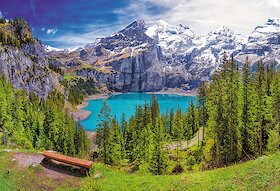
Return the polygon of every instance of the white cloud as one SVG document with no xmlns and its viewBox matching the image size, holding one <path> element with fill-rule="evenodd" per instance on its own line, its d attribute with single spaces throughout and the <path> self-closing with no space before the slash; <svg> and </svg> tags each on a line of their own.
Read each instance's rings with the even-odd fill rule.
<svg viewBox="0 0 280 191">
<path fill-rule="evenodd" d="M 3 18 L 4 17 L 1 11 L 0 12 L 0 18 Z"/>
<path fill-rule="evenodd" d="M 196 34 L 204 34 L 216 29 L 221 25 L 225 25 L 227 26 L 237 33 L 248 35 L 253 31 L 256 26 L 264 24 L 269 17 L 280 17 L 280 0 L 136 0 L 131 0 L 129 4 L 124 8 L 116 9 L 112 11 L 117 14 L 118 22 L 113 25 L 103 24 L 102 23 L 85 26 L 86 29 L 91 32 L 79 35 L 71 33 L 66 34 L 53 38 L 43 40 L 46 42 L 50 41 L 59 43 L 62 48 L 68 47 L 79 46 L 92 42 L 97 38 L 107 36 L 116 31 L 120 30 L 134 20 L 139 19 L 144 19 L 148 25 L 154 24 L 158 20 L 164 20 L 169 23 L 174 25 L 179 24 L 183 24 L 190 27 Z M 159 7 L 163 7 L 162 11 L 151 11 L 152 5 Z M 58 29 L 45 29 L 48 34 L 55 34 Z"/>
<path fill-rule="evenodd" d="M 152 23 L 160 19 L 164 20 L 172 24 L 178 24 L 180 23 L 188 26 L 199 34 L 204 34 L 216 28 L 221 25 L 229 26 L 232 29 L 237 33 L 250 34 L 255 27 L 262 24 L 270 17 L 279 17 L 280 9 L 280 0 L 222 0 L 224 1 L 215 0 L 143 0 L 138 1 L 132 1 L 126 8 L 114 10 L 119 14 L 121 19 L 127 20 L 132 19 L 141 18 Z M 149 7 L 152 4 L 168 8 L 167 11 L 162 11 L 155 15 L 150 14 Z"/>
<path fill-rule="evenodd" d="M 89 43 L 92 43 L 98 38 L 104 37 L 110 35 L 115 32 L 126 26 L 128 23 L 119 22 L 113 25 L 103 24 L 99 24 L 89 25 L 85 26 L 90 32 L 78 35 L 79 34 L 71 33 L 67 33 L 54 38 L 49 38 L 41 39 L 45 42 L 49 44 L 50 42 L 54 42 L 57 44 L 59 44 L 58 48 L 70 48 L 74 47 L 83 46 Z"/>
<path fill-rule="evenodd" d="M 45 31 L 46 29 L 44 27 L 40 30 Z"/>
<path fill-rule="evenodd" d="M 54 28 L 51 28 L 46 30 L 47 34 L 56 34 L 58 30 Z M 43 28 L 42 29 L 43 31 Z"/>
<path fill-rule="evenodd" d="M 280 8 L 280 1 L 278 0 L 265 0 L 261 3 L 266 4 L 269 6 L 277 8 Z"/>
</svg>

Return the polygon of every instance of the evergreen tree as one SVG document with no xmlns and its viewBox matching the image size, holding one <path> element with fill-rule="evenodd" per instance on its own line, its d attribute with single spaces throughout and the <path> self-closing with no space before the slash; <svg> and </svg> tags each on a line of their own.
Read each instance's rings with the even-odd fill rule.
<svg viewBox="0 0 280 191">
<path fill-rule="evenodd" d="M 153 96 L 151 101 L 151 105 L 152 121 L 154 127 L 156 122 L 156 121 L 160 116 L 160 111 L 157 98 L 156 96 Z"/>
<path fill-rule="evenodd" d="M 240 91 L 239 98 L 239 118 L 238 116 L 239 122 L 239 126 L 241 137 L 241 141 L 243 153 L 243 157 L 247 156 L 248 155 L 254 155 L 254 154 L 257 150 L 256 145 L 257 147 L 257 133 L 256 128 L 254 123 L 255 119 L 255 113 L 254 115 L 255 105 L 255 93 L 253 88 L 253 80 L 250 67 L 249 68 L 249 63 L 248 58 L 247 58 L 242 70 L 241 79 Z"/>
<path fill-rule="evenodd" d="M 100 132 L 102 132 L 99 145 L 100 147 L 101 153 L 101 157 L 102 155 L 105 164 L 112 164 L 113 161 L 112 160 L 113 157 L 111 152 L 110 143 L 109 145 L 110 139 L 110 130 L 111 114 L 110 116 L 111 110 L 109 106 L 106 101 L 103 101 L 103 104 L 98 115 L 98 118 L 99 122 L 97 126 L 98 126 Z"/>
<path fill-rule="evenodd" d="M 272 95 L 272 106 L 271 110 L 273 119 L 272 125 L 272 129 L 269 131 L 268 148 L 269 150 L 274 152 L 278 150 L 280 150 L 280 73 L 278 72 L 274 77 L 272 83 L 271 91 Z"/>
<path fill-rule="evenodd" d="M 266 109 L 266 99 L 265 101 L 267 91 L 266 87 L 265 76 L 265 70 L 264 65 L 261 61 L 258 65 L 258 69 L 256 78 L 255 89 L 257 97 L 256 114 L 258 116 L 256 120 L 256 123 L 258 127 L 259 131 L 259 152 L 261 156 L 263 153 L 263 149 L 268 135 L 265 127 L 266 125 L 265 115 Z"/>
<path fill-rule="evenodd" d="M 109 138 L 110 150 L 112 158 L 112 164 L 118 164 L 122 157 L 122 148 L 123 142 L 120 130 L 120 128 L 117 122 L 116 118 L 113 118 L 111 125 L 111 128 Z"/>
<path fill-rule="evenodd" d="M 150 163 L 150 167 L 149 168 L 152 173 L 156 175 L 160 175 L 165 173 L 167 169 L 167 160 L 168 160 L 167 156 L 167 152 L 164 148 L 163 150 L 163 143 L 164 137 L 163 133 L 164 131 L 163 126 L 158 118 L 157 117 L 155 124 L 154 142 L 154 146 L 152 154 L 152 158 Z"/>
<path fill-rule="evenodd" d="M 203 132 L 202 137 L 202 142 L 204 139 L 205 128 L 207 125 L 208 116 L 206 102 L 207 104 L 207 84 L 204 80 L 199 87 L 198 89 L 197 102 L 198 116 L 199 122 L 199 126 L 202 127 Z M 202 144 L 203 146 L 203 141 Z"/>
</svg>

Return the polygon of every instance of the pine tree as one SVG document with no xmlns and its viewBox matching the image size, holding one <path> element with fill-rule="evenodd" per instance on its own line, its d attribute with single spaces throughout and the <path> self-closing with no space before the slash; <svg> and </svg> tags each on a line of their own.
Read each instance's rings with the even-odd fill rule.
<svg viewBox="0 0 280 191">
<path fill-rule="evenodd" d="M 265 101 L 266 91 L 267 91 L 265 85 L 266 85 L 265 78 L 265 70 L 264 65 L 261 61 L 258 65 L 258 69 L 256 79 L 255 88 L 257 96 L 257 111 L 256 115 L 258 116 L 256 120 L 257 121 L 257 125 L 259 129 L 259 152 L 261 156 L 263 154 L 264 140 L 266 138 L 265 125 L 265 109 L 266 105 Z"/>
<path fill-rule="evenodd" d="M 173 137 L 174 140 L 175 121 L 174 110 L 173 108 L 172 108 L 169 115 L 169 133 L 171 137 Z"/>
<path fill-rule="evenodd" d="M 147 103 L 144 106 L 143 121 L 143 125 L 142 136 L 141 136 L 143 140 L 142 143 L 142 148 L 144 152 L 143 153 L 143 160 L 147 163 L 149 163 L 151 159 L 152 153 L 153 141 L 152 120 L 152 116 L 151 109 Z"/>
<path fill-rule="evenodd" d="M 111 125 L 110 138 L 109 142 L 110 144 L 113 160 L 113 164 L 118 164 L 122 157 L 122 140 L 120 128 L 117 122 L 117 119 L 115 118 L 113 118 Z"/>
<path fill-rule="evenodd" d="M 209 145 L 210 149 L 210 153 L 206 153 L 210 155 L 204 157 L 208 160 L 206 161 L 211 163 L 216 166 L 222 165 L 223 161 L 223 155 L 222 151 L 223 145 L 223 141 L 226 131 L 224 127 L 225 127 L 224 110 L 222 103 L 222 95 L 220 86 L 221 87 L 222 87 L 219 73 L 217 73 L 213 75 L 211 83 L 209 89 L 209 97 L 207 103 L 207 109 L 209 112 L 209 118 L 207 124 L 208 128 L 207 135 L 207 142 L 208 144 L 212 143 L 214 145 Z"/>
<path fill-rule="evenodd" d="M 228 142 L 223 146 L 228 147 L 228 151 L 225 155 L 225 163 L 227 164 L 232 162 L 236 160 L 240 157 L 241 152 L 240 139 L 240 135 L 238 125 L 238 100 L 239 80 L 239 76 L 238 67 L 233 58 L 231 60 L 226 63 L 225 76 L 222 77 L 227 80 L 225 80 L 225 92 L 226 92 L 224 100 L 224 105 L 226 112 L 226 120 L 228 132 L 228 136 L 226 137 Z"/>
<path fill-rule="evenodd" d="M 196 112 L 195 107 L 193 102 L 191 102 L 190 107 L 188 109 L 187 116 L 188 128 L 190 129 L 189 132 L 191 134 L 187 135 L 189 136 L 188 139 L 190 139 L 193 135 L 196 131 L 197 133 L 198 127 L 196 115 Z"/>
<path fill-rule="evenodd" d="M 137 137 L 134 134 L 136 133 L 135 128 L 136 124 L 135 123 L 135 118 L 132 116 L 131 115 L 129 122 L 127 130 L 126 146 L 126 151 L 129 161 L 132 162 L 134 161 L 136 157 L 135 158 L 135 153 L 133 152 L 134 150 L 134 137 Z"/>
<path fill-rule="evenodd" d="M 256 128 L 254 123 L 255 119 L 255 113 L 254 115 L 255 105 L 255 100 L 256 100 L 254 91 L 253 90 L 253 81 L 250 67 L 249 66 L 250 62 L 249 64 L 248 58 L 247 58 L 242 70 L 241 78 L 241 82 L 239 98 L 239 114 L 238 118 L 239 122 L 238 121 L 241 136 L 241 140 L 243 157 L 248 157 L 248 155 L 252 156 L 257 150 L 256 146 L 257 144 L 257 133 Z"/>
<path fill-rule="evenodd" d="M 152 121 L 154 127 L 156 122 L 156 121 L 160 116 L 160 110 L 157 98 L 156 96 L 153 96 L 151 101 L 151 105 Z"/>
<path fill-rule="evenodd" d="M 111 110 L 109 106 L 106 101 L 103 101 L 103 104 L 98 115 L 98 118 L 99 122 L 97 126 L 100 128 L 99 132 L 102 132 L 100 141 L 100 145 L 101 155 L 105 164 L 112 164 L 112 153 L 110 153 L 110 147 L 109 143 L 110 139 L 110 128 L 111 116 L 110 114 Z"/>
<path fill-rule="evenodd" d="M 120 127 L 121 131 L 122 142 L 120 143 L 122 143 L 121 148 L 121 157 L 123 160 L 126 156 L 126 149 L 127 141 L 128 131 L 127 133 L 128 126 L 124 112 L 122 115 Z"/>
<path fill-rule="evenodd" d="M 198 116 L 199 122 L 199 126 L 202 127 L 203 134 L 202 135 L 202 146 L 204 143 L 204 138 L 205 128 L 207 125 L 208 115 L 206 103 L 207 103 L 207 84 L 204 80 L 199 87 L 198 89 L 197 102 Z"/>
<path fill-rule="evenodd" d="M 268 147 L 269 151 L 276 152 L 274 151 L 280 150 L 280 74 L 278 71 L 278 74 L 275 74 L 274 78 L 273 78 L 271 87 L 272 101 L 272 106 L 271 110 L 273 119 L 272 125 L 272 129 L 269 132 Z"/>
<path fill-rule="evenodd" d="M 164 131 L 163 126 L 158 118 L 157 117 L 155 124 L 154 142 L 154 146 L 152 154 L 152 158 L 150 163 L 150 167 L 149 168 L 152 173 L 156 175 L 160 175 L 165 173 L 167 169 L 167 163 L 168 159 L 167 156 L 167 152 L 164 148 L 163 150 Z"/>
</svg>

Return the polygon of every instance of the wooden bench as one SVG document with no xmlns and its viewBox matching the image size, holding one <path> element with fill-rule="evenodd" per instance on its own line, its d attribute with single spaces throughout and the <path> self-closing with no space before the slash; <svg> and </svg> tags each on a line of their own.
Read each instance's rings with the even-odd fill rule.
<svg viewBox="0 0 280 191">
<path fill-rule="evenodd" d="M 89 171 L 92 166 L 93 163 L 94 162 L 83 159 L 76 158 L 72 157 L 57 153 L 58 152 L 50 151 L 45 151 L 41 154 L 48 160 L 53 160 L 64 163 L 66 164 L 75 166 L 80 168 L 83 173 L 88 174 Z"/>
</svg>

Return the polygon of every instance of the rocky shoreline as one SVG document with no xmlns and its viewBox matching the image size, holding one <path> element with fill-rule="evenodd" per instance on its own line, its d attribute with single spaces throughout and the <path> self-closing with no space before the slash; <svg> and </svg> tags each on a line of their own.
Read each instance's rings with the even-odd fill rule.
<svg viewBox="0 0 280 191">
<path fill-rule="evenodd" d="M 172 94 L 184 96 L 197 96 L 197 91 L 196 89 L 190 90 L 188 91 L 177 88 L 169 88 L 167 89 L 155 92 L 145 92 L 148 94 Z"/>
<path fill-rule="evenodd" d="M 81 121 L 87 119 L 92 112 L 87 110 L 82 109 L 86 107 L 87 107 L 89 103 L 88 102 L 88 101 L 93 100 L 101 99 L 105 99 L 111 96 L 112 95 L 104 94 L 94 94 L 96 95 L 91 95 L 86 98 L 85 99 L 83 102 L 75 107 L 76 109 L 76 111 L 72 113 L 72 115 L 75 121 Z"/>
</svg>

